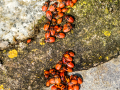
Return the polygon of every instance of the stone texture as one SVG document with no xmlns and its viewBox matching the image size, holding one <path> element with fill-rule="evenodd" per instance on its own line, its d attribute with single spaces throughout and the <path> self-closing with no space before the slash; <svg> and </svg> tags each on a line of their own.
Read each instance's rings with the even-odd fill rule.
<svg viewBox="0 0 120 90">
<path fill-rule="evenodd" d="M 46 1 L 42 0 L 41 1 L 35 0 L 8 0 L 10 1 L 6 0 L 1 0 L 0 3 L 0 39 L 5 40 L 11 43 L 15 43 L 14 38 L 20 40 L 21 40 L 25 39 L 29 37 L 33 34 L 34 30 L 32 28 L 38 19 L 39 19 L 45 14 L 43 13 L 41 8 L 43 4 Z M 0 47 L 2 48 L 1 45 Z"/>
</svg>

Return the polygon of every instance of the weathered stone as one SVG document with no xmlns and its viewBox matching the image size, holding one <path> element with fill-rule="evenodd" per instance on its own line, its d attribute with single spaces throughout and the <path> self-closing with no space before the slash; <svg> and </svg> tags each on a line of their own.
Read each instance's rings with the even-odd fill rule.
<svg viewBox="0 0 120 90">
<path fill-rule="evenodd" d="M 41 8 L 43 4 L 46 1 L 42 0 L 41 1 L 35 0 L 8 0 L 10 1 L 6 0 L 1 0 L 0 3 L 0 39 L 5 40 L 6 40 L 11 43 L 14 43 L 14 38 L 20 40 L 21 40 L 25 39 L 29 37 L 33 34 L 34 30 L 32 28 L 36 22 L 37 20 L 41 18 L 42 15 L 43 17 L 44 11 L 43 13 Z"/>
</svg>

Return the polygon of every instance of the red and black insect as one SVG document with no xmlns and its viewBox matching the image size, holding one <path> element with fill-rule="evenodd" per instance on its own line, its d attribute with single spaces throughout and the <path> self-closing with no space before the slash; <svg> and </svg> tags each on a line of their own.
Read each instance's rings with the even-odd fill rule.
<svg viewBox="0 0 120 90">
<path fill-rule="evenodd" d="M 50 24 L 49 20 L 44 26 L 44 30 L 47 31 L 49 28 Z"/>
<path fill-rule="evenodd" d="M 60 61 L 56 64 L 55 68 L 56 70 L 60 70 L 60 69 L 62 65 L 62 61 Z"/>
<path fill-rule="evenodd" d="M 57 24 L 61 24 L 62 22 L 62 18 L 58 18 L 60 19 L 57 19 Z"/>
<path fill-rule="evenodd" d="M 45 39 L 45 43 L 46 42 L 52 43 L 55 42 L 55 37 L 47 37 L 49 38 Z"/>
<path fill-rule="evenodd" d="M 73 0 L 71 1 L 75 4 L 77 1 L 78 0 Z"/>
<path fill-rule="evenodd" d="M 72 25 L 69 23 L 65 23 L 67 24 L 64 24 L 63 28 L 63 32 L 68 32 L 72 29 Z"/>
<path fill-rule="evenodd" d="M 44 73 L 44 77 L 47 79 L 48 78 L 50 73 L 48 72 L 50 71 L 45 71 Z"/>
<path fill-rule="evenodd" d="M 65 34 L 63 33 L 57 33 L 54 35 L 58 38 L 65 38 Z"/>
<path fill-rule="evenodd" d="M 65 1 L 64 1 L 60 3 L 59 6 L 60 8 L 64 8 L 65 6 Z"/>
<path fill-rule="evenodd" d="M 72 68 L 74 67 L 74 64 L 71 62 L 67 62 L 66 66 L 67 64 L 67 67 Z"/>
<path fill-rule="evenodd" d="M 55 69 L 50 69 L 49 72 L 50 74 L 55 75 L 56 73 L 55 74 Z"/>
<path fill-rule="evenodd" d="M 51 22 L 52 19 L 52 15 L 51 11 L 46 11 L 46 16 Z"/>
<path fill-rule="evenodd" d="M 62 11 L 63 12 L 65 13 L 68 9 L 69 8 L 63 8 Z"/>
<path fill-rule="evenodd" d="M 46 30 L 45 37 L 46 39 L 50 37 L 50 30 L 48 30 L 47 32 Z"/>
<path fill-rule="evenodd" d="M 50 26 L 50 30 L 51 36 L 54 36 L 55 35 L 55 31 L 53 26 Z"/>
<path fill-rule="evenodd" d="M 66 51 L 65 53 L 70 55 L 72 57 L 75 55 L 74 52 L 70 51 Z"/>
<path fill-rule="evenodd" d="M 57 2 L 53 3 L 55 4 L 50 5 L 49 10 L 52 12 L 54 12 L 57 7 Z"/>
<path fill-rule="evenodd" d="M 65 18 L 68 22 L 73 23 L 74 22 L 74 18 L 72 16 L 66 15 Z"/>
<path fill-rule="evenodd" d="M 49 3 L 50 2 L 45 2 L 43 6 L 42 7 L 42 11 L 47 11 Z"/>
</svg>

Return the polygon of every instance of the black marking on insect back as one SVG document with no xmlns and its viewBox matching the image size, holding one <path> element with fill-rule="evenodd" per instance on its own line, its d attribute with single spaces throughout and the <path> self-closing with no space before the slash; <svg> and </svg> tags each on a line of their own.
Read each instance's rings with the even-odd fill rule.
<svg viewBox="0 0 120 90">
<path fill-rule="evenodd" d="M 48 4 L 44 4 L 44 6 L 48 7 Z"/>
<path fill-rule="evenodd" d="M 69 20 L 70 17 L 68 15 L 66 19 Z"/>
</svg>

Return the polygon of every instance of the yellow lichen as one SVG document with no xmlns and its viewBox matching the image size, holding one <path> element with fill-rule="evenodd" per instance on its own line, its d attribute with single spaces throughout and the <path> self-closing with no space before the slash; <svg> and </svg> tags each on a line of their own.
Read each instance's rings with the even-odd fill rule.
<svg viewBox="0 0 120 90">
<path fill-rule="evenodd" d="M 102 59 L 102 56 L 100 56 L 99 59 Z"/>
<path fill-rule="evenodd" d="M 50 59 L 51 62 L 53 59 Z"/>
<path fill-rule="evenodd" d="M 67 6 L 67 8 L 70 8 L 70 6 Z"/>
<path fill-rule="evenodd" d="M 34 49 L 30 51 L 34 51 L 34 52 L 39 49 Z"/>
<path fill-rule="evenodd" d="M 41 44 L 39 45 L 45 45 L 45 42 L 43 41 L 39 43 Z"/>
<path fill-rule="evenodd" d="M 107 55 L 106 60 L 109 60 L 109 57 Z"/>
<path fill-rule="evenodd" d="M 70 13 L 71 9 L 68 9 L 67 13 Z"/>
<path fill-rule="evenodd" d="M 6 50 L 4 50 L 3 53 L 6 53 Z"/>
<path fill-rule="evenodd" d="M 105 12 L 106 15 L 107 13 L 108 15 L 109 11 L 106 7 Z"/>
<path fill-rule="evenodd" d="M 15 49 L 10 51 L 9 52 L 9 53 L 8 57 L 11 58 L 17 57 L 18 53 Z"/>
<path fill-rule="evenodd" d="M 104 31 L 104 35 L 108 37 L 112 34 L 111 33 L 110 31 Z"/>
<path fill-rule="evenodd" d="M 75 5 L 71 8 L 76 9 L 76 5 Z"/>
<path fill-rule="evenodd" d="M 87 4 L 86 1 L 83 1 L 83 4 Z"/>
<path fill-rule="evenodd" d="M 72 35 L 74 33 L 72 29 L 71 31 Z"/>
<path fill-rule="evenodd" d="M 0 84 L 0 90 L 3 90 L 4 89 L 2 84 L 1 86 Z"/>
</svg>

